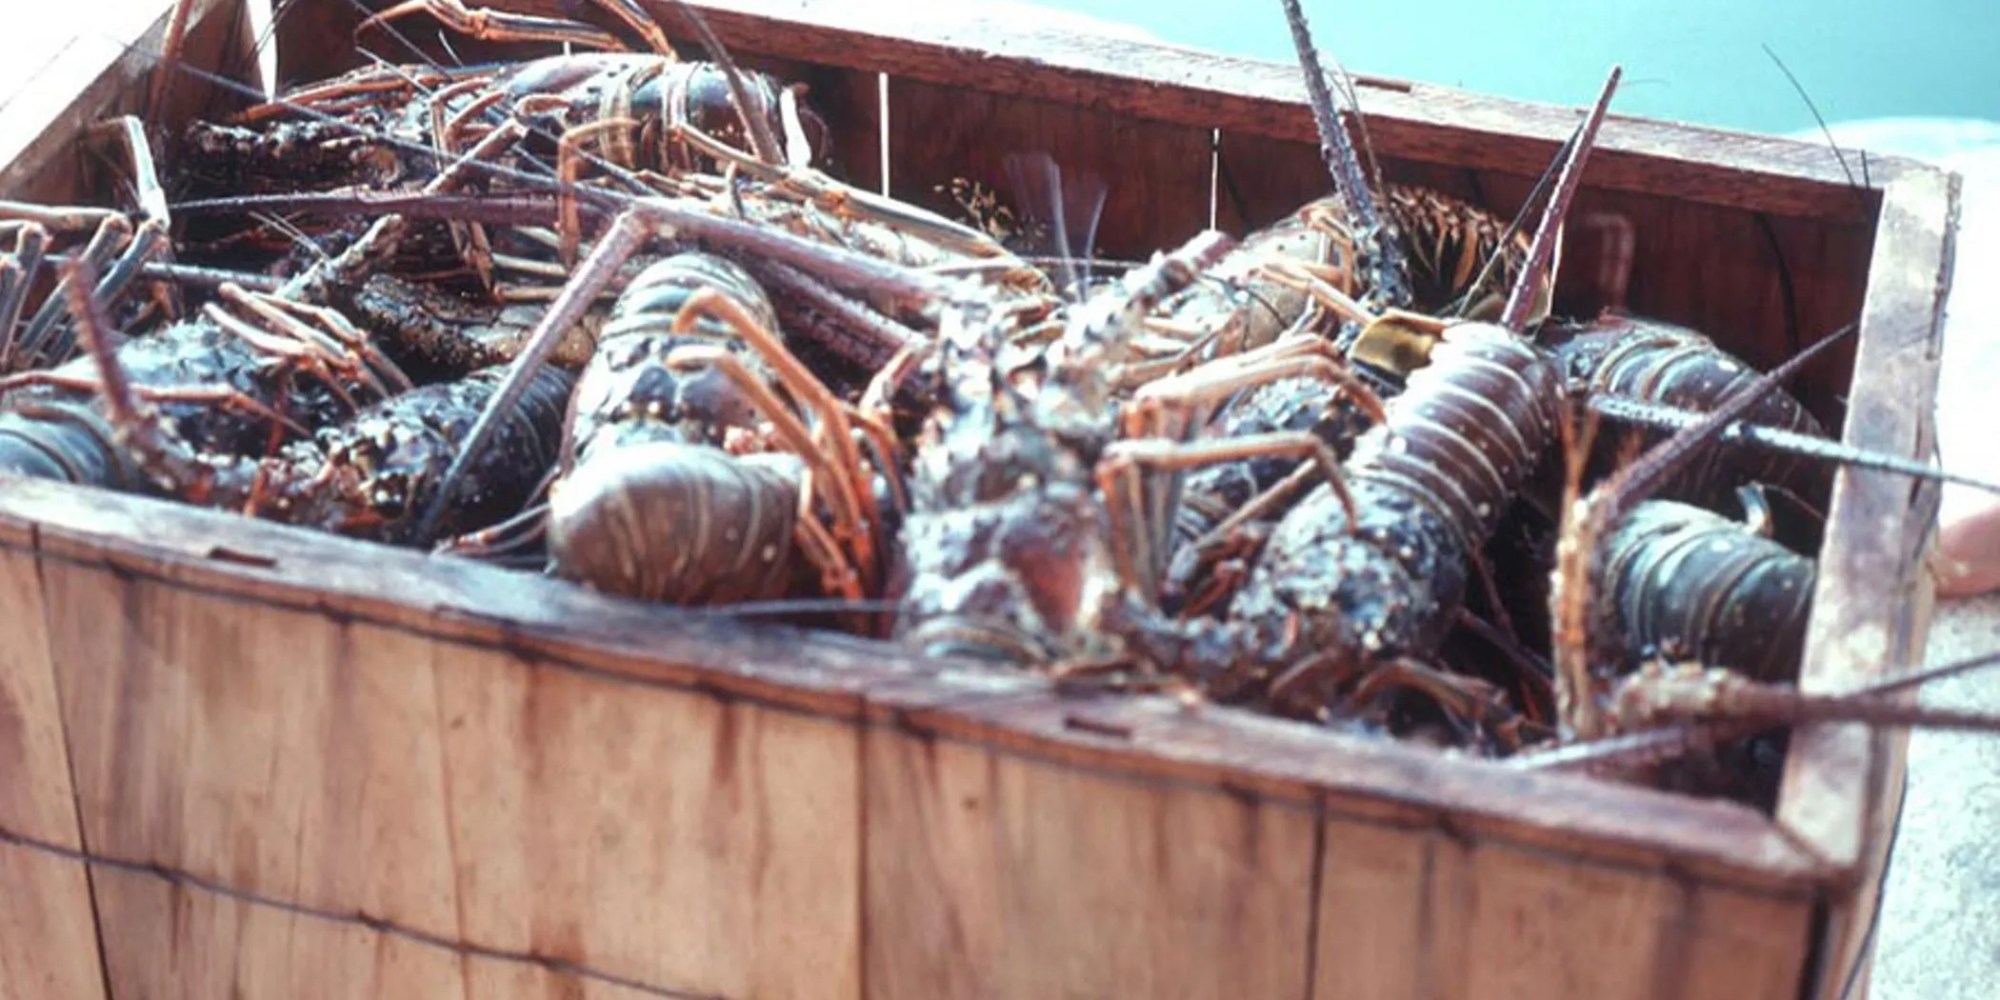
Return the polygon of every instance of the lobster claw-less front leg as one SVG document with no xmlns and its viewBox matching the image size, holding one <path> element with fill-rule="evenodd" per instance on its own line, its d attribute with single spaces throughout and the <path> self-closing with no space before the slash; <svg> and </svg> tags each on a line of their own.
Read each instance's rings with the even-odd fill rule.
<svg viewBox="0 0 2000 1000">
<path fill-rule="evenodd" d="M 1439 708 L 1446 723 L 1458 730 L 1458 738 L 1504 754 L 1519 750 L 1526 739 L 1527 720 L 1511 705 L 1504 690 L 1480 678 L 1448 672 L 1411 657 L 1399 657 L 1380 663 L 1365 671 L 1345 696 L 1339 713 L 1389 723 L 1387 716 L 1402 708 L 1400 694 L 1415 693 Z"/>
<path fill-rule="evenodd" d="M 523 42 L 542 41 L 610 51 L 625 51 L 629 48 L 615 36 L 599 28 L 577 21 L 495 10 L 486 6 L 469 5 L 462 0 L 407 0 L 368 17 L 354 30 L 357 36 L 372 28 L 385 27 L 389 22 L 421 12 L 428 13 L 453 30 L 482 41 Z M 674 56 L 674 50 L 657 24 L 630 0 L 594 0 L 638 30 L 661 55 Z"/>
</svg>

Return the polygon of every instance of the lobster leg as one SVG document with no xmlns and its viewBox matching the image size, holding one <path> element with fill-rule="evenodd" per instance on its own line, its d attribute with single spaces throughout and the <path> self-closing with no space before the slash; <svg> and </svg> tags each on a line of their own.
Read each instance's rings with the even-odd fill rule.
<svg viewBox="0 0 2000 1000">
<path fill-rule="evenodd" d="M 126 222 L 107 219 L 84 250 L 83 256 L 96 269 L 110 264 L 111 268 L 92 293 L 102 301 L 119 295 L 136 275 L 143 264 L 164 246 L 165 228 L 156 221 L 147 221 L 134 234 Z M 31 319 L 17 341 L 7 343 L 0 351 L 0 372 L 23 367 L 39 367 L 66 359 L 73 345 L 67 338 L 55 339 L 56 329 L 64 314 L 61 285 Z M 110 259 L 121 239 L 125 250 L 114 264 Z"/>
<path fill-rule="evenodd" d="M 580 181 L 585 162 L 606 162 L 584 152 L 584 143 L 600 134 L 610 136 L 617 135 L 630 129 L 630 124 L 623 121 L 601 121 L 568 129 L 560 138 L 558 144 L 558 208 L 559 258 L 564 265 L 573 267 L 578 257 L 581 235 L 580 205 L 573 191 Z"/>
<path fill-rule="evenodd" d="M 1346 698 L 1346 714 L 1361 714 L 1364 708 L 1391 689 L 1409 689 L 1428 697 L 1457 721 L 1470 724 L 1498 739 L 1503 749 L 1510 751 L 1518 750 L 1523 742 L 1522 726 L 1524 721 L 1507 702 L 1506 695 L 1500 688 L 1478 678 L 1448 672 L 1414 659 L 1402 657 L 1375 664 L 1363 675 Z"/>
<path fill-rule="evenodd" d="M 449 72 L 438 67 L 369 65 L 333 78 L 299 88 L 276 100 L 256 105 L 237 114 L 232 120 L 240 124 L 248 124 L 301 111 L 318 111 L 332 116 L 348 110 L 347 105 L 383 103 L 404 99 L 415 93 L 428 92 L 453 79 L 464 79 L 463 71 Z M 490 74 L 480 73 L 478 79 L 490 79 Z"/>
<path fill-rule="evenodd" d="M 243 340 L 258 351 L 282 358 L 285 365 L 310 372 L 322 380 L 350 410 L 358 409 L 360 405 L 340 382 L 339 373 L 358 375 L 366 371 L 309 339 L 300 343 L 283 332 L 273 332 L 243 320 L 229 313 L 213 302 L 203 308 L 203 316 L 223 331 Z M 388 395 L 378 384 L 373 386 L 380 395 Z"/>
<path fill-rule="evenodd" d="M 22 226 L 16 237 L 15 249 L 10 257 L 0 261 L 0 372 L 11 371 L 16 331 L 29 291 L 38 275 L 48 240 L 48 231 L 38 224 L 29 223 Z"/>
<path fill-rule="evenodd" d="M 580 22 L 493 10 L 485 7 L 469 6 L 461 0 L 407 0 L 370 16 L 356 27 L 355 34 L 419 12 L 427 12 L 453 30 L 482 41 L 538 41 L 575 45 L 607 51 L 627 51 L 628 47 L 608 32 Z"/>
<path fill-rule="evenodd" d="M 875 518 L 869 515 L 867 479 L 852 429 L 853 410 L 839 400 L 786 348 L 776 334 L 761 327 L 740 304 L 715 289 L 703 289 L 692 295 L 675 320 L 675 332 L 685 334 L 705 315 L 725 322 L 770 363 L 781 385 L 818 417 L 818 432 L 792 442 L 799 455 L 817 474 L 813 482 L 828 481 L 824 499 L 836 515 L 835 537 L 847 546 L 865 584 L 873 591 L 881 542 Z M 787 432 L 789 412 L 738 359 L 718 351 L 711 356 L 720 369 L 756 400 L 761 396 L 765 415 L 791 436 L 806 434 L 802 424 Z"/>
<path fill-rule="evenodd" d="M 1359 521 L 1353 499 L 1340 472 L 1340 461 L 1327 444 L 1308 432 L 1282 432 L 1194 442 L 1179 442 L 1155 438 L 1113 442 L 1106 450 L 1096 469 L 1097 482 L 1104 495 L 1115 543 L 1113 550 L 1122 584 L 1149 599 L 1156 599 L 1164 554 L 1157 538 L 1164 532 L 1146 528 L 1159 523 L 1146 517 L 1135 481 L 1139 465 L 1177 471 L 1214 463 L 1266 456 L 1294 456 L 1307 460 L 1324 477 L 1346 508 L 1350 525 Z"/>
<path fill-rule="evenodd" d="M 840 182 L 817 170 L 764 162 L 685 123 L 673 123 L 673 135 L 721 163 L 737 167 L 742 174 L 774 186 L 777 194 L 786 194 L 845 218 L 864 218 L 890 227 L 959 254 L 975 257 L 1004 257 L 1013 256 L 989 235 L 919 207 L 893 200 Z"/>
<path fill-rule="evenodd" d="M 427 100 L 427 112 L 431 123 L 430 138 L 440 166 L 452 163 L 457 157 L 454 141 L 468 120 L 492 107 L 506 96 L 503 90 L 489 90 L 448 121 L 445 113 L 450 101 L 486 87 L 487 81 L 475 79 L 458 83 L 438 90 Z M 472 268 L 482 288 L 490 294 L 494 292 L 492 251 L 484 229 L 480 223 L 454 219 L 446 221 L 457 255 Z"/>
<path fill-rule="evenodd" d="M 398 366 L 375 348 L 370 337 L 337 312 L 326 307 L 296 302 L 277 296 L 246 292 L 238 286 L 226 284 L 218 292 L 224 300 L 253 312 L 276 330 L 303 343 L 317 346 L 330 363 L 338 363 L 342 369 L 366 381 L 380 394 L 386 396 L 410 390 L 414 384 Z"/>
<path fill-rule="evenodd" d="M 1156 599 L 1168 552 L 1165 540 L 1177 487 L 1142 491 L 1132 485 L 1132 462 L 1143 462 L 1162 470 L 1183 470 L 1205 464 L 1287 454 L 1315 460 L 1355 522 L 1353 503 L 1337 473 L 1339 461 L 1322 441 L 1308 433 L 1259 435 L 1170 446 L 1166 443 L 1184 441 L 1214 402 L 1251 387 L 1304 376 L 1325 381 L 1352 399 L 1367 417 L 1380 423 L 1387 415 L 1380 397 L 1337 359 L 1339 353 L 1323 339 L 1308 335 L 1280 340 L 1242 355 L 1221 357 L 1180 375 L 1163 378 L 1140 388 L 1125 416 L 1125 440 L 1107 450 L 1108 467 L 1100 467 L 1099 479 L 1111 508 L 1115 535 L 1126 540 L 1124 550 L 1137 561 L 1125 568 L 1147 597 Z"/>
</svg>

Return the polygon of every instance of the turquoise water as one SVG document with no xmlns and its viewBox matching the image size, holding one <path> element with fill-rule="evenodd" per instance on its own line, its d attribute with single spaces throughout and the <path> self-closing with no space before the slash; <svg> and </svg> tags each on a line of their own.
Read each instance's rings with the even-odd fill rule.
<svg viewBox="0 0 2000 1000">
<path fill-rule="evenodd" d="M 1591 102 L 1614 61 L 1626 69 L 1614 106 L 1618 112 L 1762 132 L 1787 132 L 1814 126 L 1810 112 L 1760 45 L 1769 44 L 1793 71 L 1829 122 L 1901 116 L 1937 116 L 2000 119 L 2000 0 L 1838 0 L 1818 4 L 1792 0 L 1545 0 L 1539 3 L 1455 0 L 1373 4 L 1303 0 L 1320 49 L 1334 53 L 1353 71 L 1448 84 L 1497 95 L 1566 104 Z M 1250 57 L 1291 61 L 1294 56 L 1279 0 L 1037 0 L 1042 5 L 1139 26 L 1164 41 Z"/>
</svg>

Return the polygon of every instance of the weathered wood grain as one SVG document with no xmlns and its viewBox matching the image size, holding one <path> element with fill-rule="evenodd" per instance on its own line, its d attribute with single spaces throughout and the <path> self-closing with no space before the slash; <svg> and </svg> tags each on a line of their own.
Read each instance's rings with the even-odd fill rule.
<svg viewBox="0 0 2000 1000">
<path fill-rule="evenodd" d="M 1882 474 L 1845 469 L 1836 481 L 1827 531 L 1843 541 L 1822 553 L 1801 685 L 1810 689 L 1838 688 L 1919 660 L 1928 628 L 1934 580 L 1923 566 L 1935 535 L 1936 487 Z M 1849 402 L 1844 438 L 1858 447 L 1927 459 L 1934 435 L 1932 407 L 1909 402 L 1936 396 L 1944 296 L 1949 288 L 1959 192 L 1956 177 L 1937 170 L 1908 171 L 1885 192 L 1862 323 L 1865 333 L 1856 362 L 1860 376 Z M 1777 818 L 1833 864 L 1851 873 L 1851 884 L 1830 916 L 1827 973 L 1819 985 L 1821 996 L 1838 996 L 1850 971 L 1864 964 L 1903 773 L 1907 733 L 1871 732 L 1853 725 L 1812 725 L 1794 734 Z M 1892 601 L 1880 598 L 1882 580 L 1906 581 Z"/>
<path fill-rule="evenodd" d="M 931 729 L 928 712 L 908 706 L 867 734 L 867 977 L 871 995 L 880 997 L 1231 996 L 1304 997 L 1308 988 L 1314 825 L 1309 803 L 1261 798 L 1194 784 L 1135 781 L 1128 775 L 1094 772 Z M 1044 697 L 948 703 L 953 720 L 972 714 L 999 726 L 1046 723 L 1058 709 Z"/>
<path fill-rule="evenodd" d="M 32 552 L 0 550 L 0 619 L 7 637 L 0 645 L 0 901 L 0 997 L 102 996 L 100 965 L 87 870 L 80 862 L 28 848 L 20 840 L 72 850 L 82 849 L 72 786 L 70 762 L 64 739 L 54 664 L 45 626 L 45 604 Z"/>
</svg>

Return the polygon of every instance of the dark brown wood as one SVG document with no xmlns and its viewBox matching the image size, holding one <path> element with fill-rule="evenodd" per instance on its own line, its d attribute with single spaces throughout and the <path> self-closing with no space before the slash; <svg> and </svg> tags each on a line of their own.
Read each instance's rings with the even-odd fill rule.
<svg viewBox="0 0 2000 1000">
<path fill-rule="evenodd" d="M 1067 103 L 1128 116 L 1304 142 L 1317 141 L 1296 67 L 1108 36 L 1082 36 L 952 8 L 911 8 L 821 0 L 706 0 L 696 4 L 726 44 L 827 64 L 879 70 L 904 79 L 959 85 L 975 75 L 980 90 Z M 1592 186 L 1662 194 L 1767 212 L 1837 219 L 1865 219 L 1873 208 L 1868 198 L 1857 199 L 1830 149 L 1778 139 L 1611 115 L 1604 126 L 1587 180 Z M 1577 94 L 1578 108 L 1531 105 L 1420 83 L 1361 78 L 1358 90 L 1380 152 L 1454 166 L 1533 174 L 1543 169 L 1578 122 L 1589 94 Z M 1878 156 L 1870 159 L 1870 177 L 1878 188 L 1913 163 Z M 563 6 L 555 0 L 526 0 L 524 8 L 551 11 Z M 644 0 L 669 25 L 673 17 L 658 0 Z"/>
<path fill-rule="evenodd" d="M 1054 206 L 1025 202 L 1042 197 L 1047 188 L 1015 189 L 1005 164 L 1009 157 L 1047 156 L 1061 169 L 1067 185 L 1079 190 L 1094 180 L 1106 193 L 1095 235 L 1096 250 L 1116 260 L 1144 259 L 1154 251 L 1179 245 L 1208 226 L 1211 131 L 1138 120 L 1059 103 L 989 93 L 975 80 L 968 86 L 947 86 L 894 78 L 890 79 L 890 192 L 897 197 L 954 216 L 958 209 L 937 190 L 957 176 L 982 182 L 1005 198 L 1016 211 L 1053 223 Z M 1069 222 L 1072 255 L 1081 255 L 1087 227 L 1080 218 Z M 1088 210 L 1072 191 L 1065 212 Z M 1032 252 L 1055 255 L 1058 246 L 1048 241 Z"/>
</svg>

